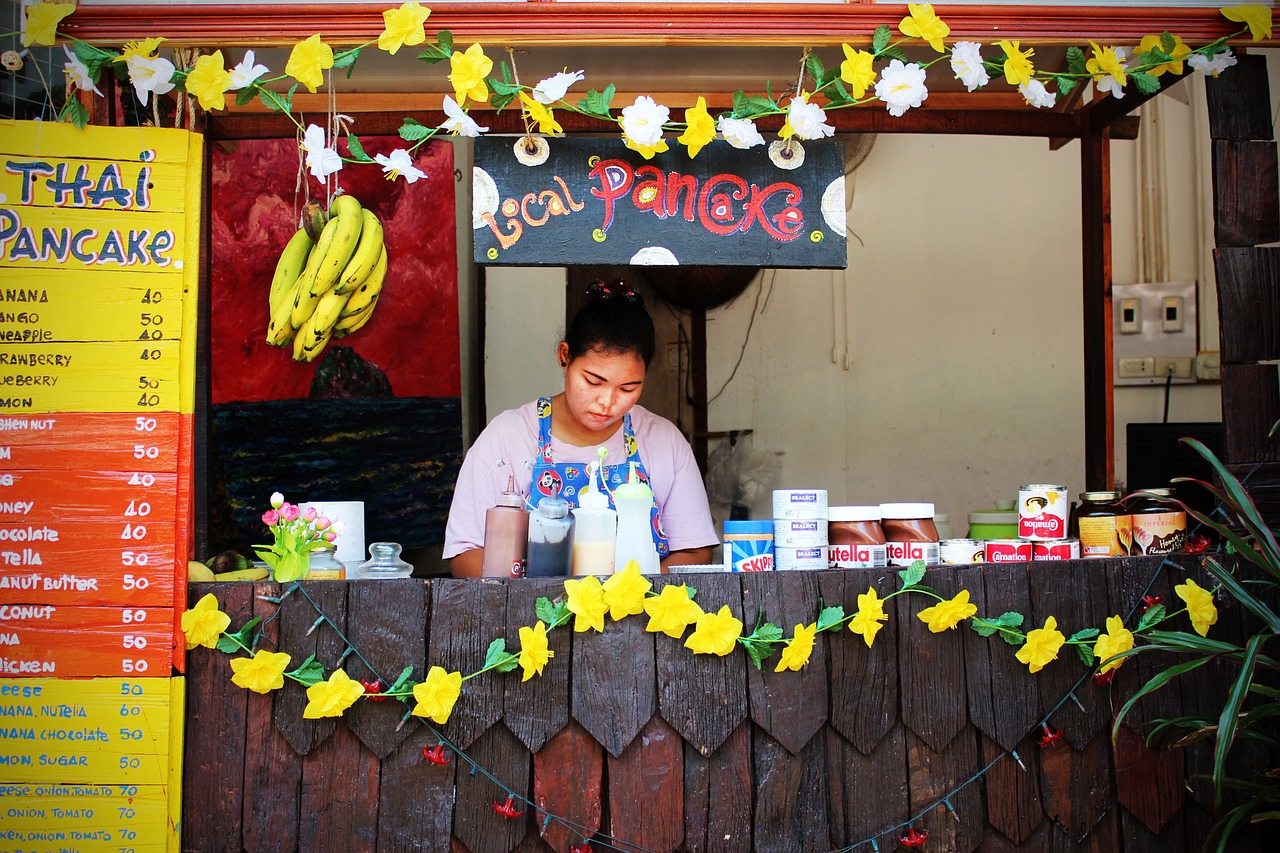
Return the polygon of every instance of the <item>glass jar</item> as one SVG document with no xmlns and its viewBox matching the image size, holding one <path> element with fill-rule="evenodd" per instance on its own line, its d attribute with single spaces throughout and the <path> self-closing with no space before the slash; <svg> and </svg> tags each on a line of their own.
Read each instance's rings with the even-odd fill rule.
<svg viewBox="0 0 1280 853">
<path fill-rule="evenodd" d="M 352 577 L 367 579 L 385 579 L 408 578 L 412 573 L 414 567 L 400 557 L 402 546 L 397 542 L 376 542 L 369 545 L 370 559 L 360 564 L 352 573 Z"/>
<path fill-rule="evenodd" d="M 346 566 L 336 557 L 336 546 L 332 543 L 326 543 L 314 547 L 309 556 L 309 567 L 306 580 L 341 580 L 346 578 Z"/>
<path fill-rule="evenodd" d="M 1171 488 L 1154 488 L 1142 490 L 1130 499 L 1129 508 L 1132 515 L 1132 555 L 1168 554 L 1181 550 L 1186 541 L 1187 515 L 1182 506 L 1172 499 L 1175 491 Z"/>
<path fill-rule="evenodd" d="M 1119 492 L 1110 490 L 1080 492 L 1080 504 L 1075 513 L 1074 520 L 1083 558 L 1101 558 L 1127 556 L 1130 552 L 1132 541 L 1132 523 L 1130 511 L 1122 507 Z"/>
</svg>

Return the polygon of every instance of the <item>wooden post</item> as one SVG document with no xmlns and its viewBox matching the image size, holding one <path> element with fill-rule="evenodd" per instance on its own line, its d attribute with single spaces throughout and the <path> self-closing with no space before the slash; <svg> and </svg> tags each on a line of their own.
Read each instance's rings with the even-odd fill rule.
<svg viewBox="0 0 1280 853">
<path fill-rule="evenodd" d="M 1084 354 L 1085 479 L 1086 489 L 1110 489 L 1114 481 L 1114 399 L 1112 331 L 1111 250 L 1110 131 L 1104 128 L 1081 138 L 1082 266 L 1083 292 Z"/>
<path fill-rule="evenodd" d="M 691 403 L 693 419 L 693 447 L 695 459 L 701 472 L 705 475 L 707 468 L 708 444 L 707 354 L 706 321 L 707 316 L 706 307 L 691 307 L 691 312 L 690 351 Z"/>
</svg>

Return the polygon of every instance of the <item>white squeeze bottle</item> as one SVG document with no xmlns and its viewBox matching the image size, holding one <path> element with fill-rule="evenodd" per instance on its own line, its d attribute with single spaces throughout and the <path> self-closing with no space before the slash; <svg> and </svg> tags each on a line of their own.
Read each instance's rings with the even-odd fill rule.
<svg viewBox="0 0 1280 853">
<path fill-rule="evenodd" d="M 579 507 L 572 510 L 575 520 L 572 550 L 571 573 L 576 576 L 612 574 L 615 570 L 614 560 L 617 535 L 617 513 L 610 508 L 607 495 L 595 485 L 596 473 L 601 470 L 607 450 L 602 447 L 598 449 L 599 461 L 588 464 L 587 469 L 589 480 L 588 485 L 579 492 Z"/>
<path fill-rule="evenodd" d="M 613 496 L 618 516 L 617 546 L 615 552 L 614 565 L 618 571 L 623 570 L 632 559 L 638 563 L 641 573 L 656 574 L 660 572 L 660 563 L 652 535 L 651 511 L 654 500 L 651 488 L 637 477 L 635 462 L 631 462 L 627 481 L 613 489 Z"/>
</svg>

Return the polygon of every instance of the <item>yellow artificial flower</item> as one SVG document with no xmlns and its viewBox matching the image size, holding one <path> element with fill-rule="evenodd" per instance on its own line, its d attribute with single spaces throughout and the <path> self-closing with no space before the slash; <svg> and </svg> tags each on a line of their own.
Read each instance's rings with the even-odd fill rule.
<svg viewBox="0 0 1280 853">
<path fill-rule="evenodd" d="M 697 654 L 712 654 L 724 656 L 732 652 L 741 633 L 743 626 L 743 622 L 733 616 L 728 605 L 723 605 L 716 614 L 701 613 L 697 618 L 695 630 L 687 639 L 684 645 Z"/>
<path fill-rule="evenodd" d="M 1119 615 L 1106 618 L 1106 632 L 1099 635 L 1094 646 L 1093 653 L 1098 662 L 1102 662 L 1115 655 L 1130 651 L 1134 646 L 1134 638 L 1132 632 L 1124 628 L 1123 621 Z M 1100 669 L 1099 674 L 1104 674 L 1119 667 L 1125 659 L 1119 659 L 1106 664 Z"/>
<path fill-rule="evenodd" d="M 1034 54 L 1034 49 L 1029 48 L 1024 52 L 1019 49 L 1020 41 L 1001 40 L 996 43 L 1004 52 L 1006 57 L 1003 67 L 1006 82 L 1013 87 L 1027 84 L 1032 78 L 1034 71 L 1034 67 L 1030 59 Z"/>
<path fill-rule="evenodd" d="M 218 609 L 218 601 L 213 593 L 206 593 L 194 607 L 184 612 L 181 618 L 181 627 L 186 637 L 186 648 L 191 649 L 197 646 L 215 648 L 221 635 L 230 624 L 230 617 Z"/>
<path fill-rule="evenodd" d="M 953 628 L 961 621 L 974 615 L 977 611 L 977 607 L 969 602 L 969 592 L 966 588 L 953 598 L 939 603 L 923 610 L 918 613 L 918 618 L 927 624 L 931 632 L 938 633 Z"/>
<path fill-rule="evenodd" d="M 1094 56 L 1086 62 L 1086 68 L 1095 80 L 1110 76 L 1122 87 L 1126 84 L 1127 80 L 1126 72 L 1122 61 L 1117 55 L 1113 47 L 1103 48 L 1095 42 L 1089 41 Z"/>
<path fill-rule="evenodd" d="M 866 51 L 853 49 L 847 44 L 842 45 L 846 59 L 841 63 L 840 76 L 843 81 L 850 85 L 853 96 L 856 100 L 862 98 L 875 81 L 876 75 L 873 65 L 874 55 Z"/>
<path fill-rule="evenodd" d="M 1155 67 L 1147 72 L 1153 76 L 1158 77 L 1167 72 L 1179 75 L 1183 73 L 1184 61 L 1191 53 L 1190 47 L 1185 44 L 1180 36 L 1173 36 L 1174 42 L 1174 48 L 1168 53 L 1172 61 Z M 1141 40 L 1138 50 L 1139 56 L 1155 49 L 1163 50 L 1163 41 L 1161 36 L 1155 35 L 1148 35 Z"/>
<path fill-rule="evenodd" d="M 644 596 L 652 589 L 652 585 L 640 572 L 638 562 L 634 559 L 629 561 L 623 570 L 612 575 L 603 583 L 604 599 L 609 608 L 610 617 L 618 622 L 627 616 L 644 613 Z"/>
<path fill-rule="evenodd" d="M 590 627 L 599 632 L 604 632 L 604 614 L 610 609 L 605 600 L 603 588 L 598 578 L 590 575 L 580 580 L 567 580 L 564 585 L 567 596 L 567 609 L 575 615 L 574 632 L 584 632 Z"/>
<path fill-rule="evenodd" d="M 1058 630 L 1055 617 L 1049 615 L 1043 628 L 1033 629 L 1027 634 L 1025 643 L 1016 654 L 1017 660 L 1028 665 L 1030 673 L 1036 673 L 1057 657 L 1057 653 L 1065 641 L 1064 635 Z"/>
<path fill-rule="evenodd" d="M 412 711 L 413 715 L 430 719 L 442 725 L 447 722 L 461 691 L 462 677 L 460 672 L 447 672 L 441 667 L 432 665 L 425 680 L 413 687 L 413 694 L 416 704 Z"/>
<path fill-rule="evenodd" d="M 161 37 L 149 37 L 140 41 L 130 41 L 126 43 L 121 55 L 114 58 L 112 62 L 127 62 L 131 57 L 150 58 L 165 39 Z"/>
<path fill-rule="evenodd" d="M 540 620 L 532 627 L 522 627 L 518 630 L 521 649 L 518 661 L 523 670 L 523 676 L 522 681 L 527 681 L 535 674 L 541 676 L 544 666 L 554 655 L 554 651 L 549 649 L 545 623 Z"/>
<path fill-rule="evenodd" d="M 51 46 L 55 45 L 57 24 L 77 9 L 75 3 L 40 2 L 31 4 L 26 10 L 26 19 L 22 34 L 22 45 L 27 48 L 32 45 Z"/>
<path fill-rule="evenodd" d="M 199 56 L 186 79 L 185 86 L 188 93 L 197 97 L 201 108 L 207 111 L 225 109 L 225 92 L 232 87 L 232 75 L 225 67 L 222 51 L 218 50 L 214 54 Z"/>
<path fill-rule="evenodd" d="M 950 32 L 949 26 L 936 16 L 931 4 L 908 4 L 909 17 L 902 19 L 899 25 L 900 32 L 905 36 L 920 38 L 930 44 L 934 50 L 940 53 L 946 52 L 943 40 Z"/>
<path fill-rule="evenodd" d="M 252 658 L 239 657 L 231 659 L 230 664 L 233 671 L 232 682 L 239 687 L 261 694 L 265 694 L 282 687 L 284 682 L 284 673 L 290 662 L 290 655 L 286 653 L 275 653 L 259 649 Z"/>
<path fill-rule="evenodd" d="M 645 630 L 652 632 L 661 632 L 675 639 L 679 639 L 689 624 L 695 622 L 703 612 L 700 606 L 689 597 L 686 584 L 676 585 L 671 584 L 664 587 L 659 595 L 645 600 L 644 609 L 650 618 Z"/>
<path fill-rule="evenodd" d="M 365 691 L 363 685 L 358 681 L 349 678 L 344 670 L 336 669 L 327 680 L 311 685 L 307 690 L 308 703 L 303 712 L 303 717 L 307 719 L 316 719 L 326 717 L 340 717 Z"/>
<path fill-rule="evenodd" d="M 884 601 L 879 598 L 874 588 L 869 588 L 867 592 L 858 596 L 858 611 L 849 623 L 849 630 L 856 634 L 862 635 L 868 648 L 870 648 L 878 631 L 883 627 L 880 623 L 887 621 L 887 615 L 884 610 Z"/>
<path fill-rule="evenodd" d="M 816 623 L 807 627 L 801 624 L 796 625 L 791 639 L 783 649 L 780 660 L 775 668 L 775 672 L 781 672 L 787 670 L 797 671 L 809 662 L 814 647 L 817 628 Z"/>
<path fill-rule="evenodd" d="M 1208 628 L 1217 622 L 1218 616 L 1217 609 L 1213 602 L 1212 593 L 1200 587 L 1195 581 L 1188 579 L 1185 583 L 1175 586 L 1174 591 L 1186 604 L 1188 615 L 1191 620 L 1193 629 L 1202 637 L 1207 636 Z"/>
<path fill-rule="evenodd" d="M 481 45 L 476 43 L 467 48 L 466 53 L 453 52 L 450 57 L 451 70 L 448 78 L 455 91 L 455 98 L 459 105 L 464 105 L 467 98 L 483 103 L 488 102 L 489 94 L 485 79 L 492 69 L 492 61 L 484 53 Z"/>
<path fill-rule="evenodd" d="M 633 140 L 624 133 L 623 137 L 624 145 L 629 148 L 641 154 L 646 160 L 651 159 L 657 153 L 663 153 L 669 150 L 669 146 L 665 139 L 659 138 L 655 144 L 651 145 L 638 143 Z"/>
<path fill-rule="evenodd" d="M 316 34 L 294 45 L 285 68 L 285 73 L 307 87 L 313 94 L 323 82 L 323 71 L 332 67 L 334 63 L 333 49 L 322 41 L 320 35 Z"/>
<path fill-rule="evenodd" d="M 1246 24 L 1254 41 L 1258 41 L 1271 38 L 1272 28 L 1272 10 L 1269 5 L 1257 4 L 1250 4 L 1232 7 L 1224 7 L 1219 10 L 1230 21 Z"/>
<path fill-rule="evenodd" d="M 705 145 L 715 139 L 717 133 L 715 120 L 711 117 L 707 110 L 705 97 L 699 95 L 695 107 L 685 110 L 686 129 L 676 140 L 687 147 L 690 158 L 694 158 Z"/>
<path fill-rule="evenodd" d="M 430 14 L 430 10 L 421 6 L 416 0 L 411 0 L 396 8 L 383 11 L 384 29 L 378 39 L 378 47 L 393 55 L 403 46 L 407 45 L 411 46 L 423 43 L 426 39 L 424 25 Z"/>
<path fill-rule="evenodd" d="M 563 130 L 560 124 L 555 120 L 552 110 L 539 102 L 522 90 L 519 94 L 525 116 L 537 123 L 539 132 L 547 134 L 562 134 Z"/>
</svg>

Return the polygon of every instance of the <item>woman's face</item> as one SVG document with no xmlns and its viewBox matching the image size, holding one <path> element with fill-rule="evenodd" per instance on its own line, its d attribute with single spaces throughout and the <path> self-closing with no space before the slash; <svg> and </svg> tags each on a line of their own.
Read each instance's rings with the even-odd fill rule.
<svg viewBox="0 0 1280 853">
<path fill-rule="evenodd" d="M 617 352 L 598 349 L 591 350 L 569 361 L 568 345 L 562 342 L 560 346 L 560 360 L 567 363 L 565 374 L 565 398 L 569 412 L 577 425 L 582 429 L 592 433 L 611 430 L 635 405 L 641 393 L 646 371 L 643 359 L 636 352 Z"/>
</svg>

